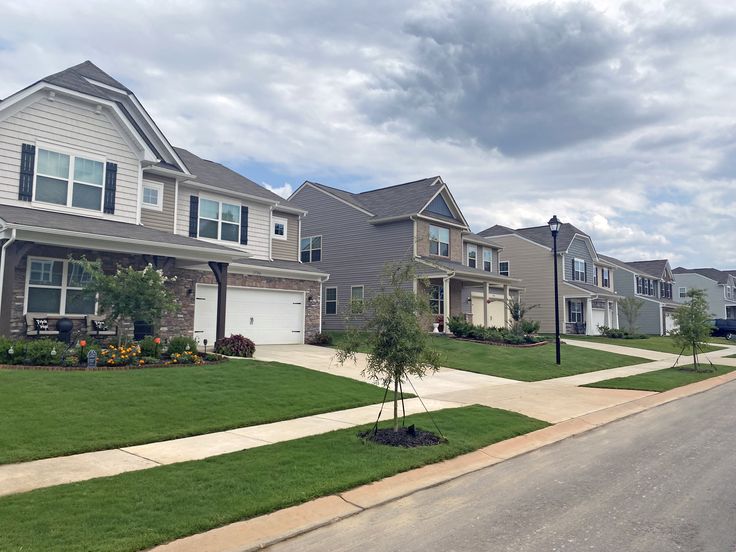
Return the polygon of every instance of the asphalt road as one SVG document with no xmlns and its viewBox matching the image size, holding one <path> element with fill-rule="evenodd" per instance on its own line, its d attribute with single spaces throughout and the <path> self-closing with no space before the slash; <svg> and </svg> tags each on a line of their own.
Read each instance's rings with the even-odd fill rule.
<svg viewBox="0 0 736 552">
<path fill-rule="evenodd" d="M 299 551 L 416 551 L 551 552 L 555 551 L 654 552 L 736 552 L 736 382 L 694 396 L 670 403 L 456 480 L 357 515 L 269 548 L 272 552 Z"/>
</svg>

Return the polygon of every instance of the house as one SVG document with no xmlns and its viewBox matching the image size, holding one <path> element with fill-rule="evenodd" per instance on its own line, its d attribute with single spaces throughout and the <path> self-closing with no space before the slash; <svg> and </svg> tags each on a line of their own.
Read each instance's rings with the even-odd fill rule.
<svg viewBox="0 0 736 552">
<path fill-rule="evenodd" d="M 417 277 L 413 284 L 415 290 L 427 291 L 432 311 L 439 316 L 463 315 L 471 322 L 488 326 L 506 326 L 509 322 L 508 301 L 519 294 L 518 280 L 501 274 L 498 261 L 501 247 L 492 241 L 472 233 L 465 218 L 447 186 L 439 176 L 359 193 L 353 193 L 307 180 L 290 196 L 290 202 L 309 212 L 302 224 L 301 261 L 330 274 L 330 280 L 324 289 L 323 328 L 336 330 L 345 328 L 347 313 L 361 321 L 363 299 L 379 291 L 386 264 L 414 261 Z"/>
<path fill-rule="evenodd" d="M 86 277 L 69 259 L 84 256 L 102 261 L 105 270 L 112 271 L 117 265 L 143 267 L 149 264 L 176 278 L 174 291 L 182 309 L 161 322 L 160 336 L 189 335 L 211 342 L 227 334 L 242 333 L 258 343 L 300 343 L 320 329 L 321 284 L 328 276 L 317 267 L 299 262 L 299 232 L 305 211 L 228 168 L 172 146 L 131 90 L 88 61 L 37 81 L 0 102 L 0 238 L 3 247 L 0 262 L 0 335 L 23 336 L 48 322 L 50 329 L 61 319 L 68 319 L 79 329 L 98 313 L 96 301 L 84 298 L 80 292 Z M 130 334 L 133 329 L 125 326 L 120 330 Z"/>
<path fill-rule="evenodd" d="M 670 265 L 667 259 L 626 262 L 600 254 L 601 258 L 616 266 L 613 272 L 614 288 L 619 295 L 641 299 L 643 304 L 635 324 L 639 332 L 647 334 L 665 335 L 676 327 L 673 316 L 675 310 L 678 306 L 673 297 L 673 285 L 674 279 Z M 625 313 L 620 311 L 620 323 L 622 327 L 628 327 L 628 322 Z"/>
<path fill-rule="evenodd" d="M 714 318 L 721 318 L 736 319 L 736 277 L 733 273 L 712 268 L 701 268 L 689 269 L 682 267 L 678 267 L 673 270 L 676 290 L 675 299 L 679 304 L 687 301 L 687 292 L 691 289 L 702 289 L 706 291 L 710 311 Z"/>
<path fill-rule="evenodd" d="M 569 223 L 565 223 L 560 226 L 557 238 L 560 333 L 594 335 L 599 334 L 598 326 L 618 328 L 618 314 L 617 301 L 619 297 L 616 293 L 612 276 L 613 264 L 598 255 L 589 235 Z M 549 227 L 545 226 L 512 229 L 498 224 L 478 233 L 503 247 L 499 259 L 499 270 L 504 275 L 522 279 L 524 286 L 524 303 L 529 306 L 537 305 L 528 316 L 539 321 L 542 332 L 551 333 L 555 331 L 553 240 Z"/>
</svg>

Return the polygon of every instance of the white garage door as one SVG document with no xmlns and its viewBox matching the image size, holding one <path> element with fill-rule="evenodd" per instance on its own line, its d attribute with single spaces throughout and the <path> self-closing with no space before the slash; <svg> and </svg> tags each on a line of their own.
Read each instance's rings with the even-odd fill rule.
<svg viewBox="0 0 736 552">
<path fill-rule="evenodd" d="M 258 344 L 299 344 L 303 342 L 304 310 L 304 292 L 259 289 L 235 287 L 228 287 L 225 335 L 241 334 Z M 195 337 L 201 342 L 205 338 L 213 345 L 216 335 L 217 286 L 197 283 L 196 294 L 194 324 Z"/>
<path fill-rule="evenodd" d="M 669 312 L 665 312 L 665 332 L 668 333 L 673 330 L 677 329 L 677 324 L 674 318 L 673 313 Z"/>
<path fill-rule="evenodd" d="M 606 310 L 602 309 L 592 308 L 592 316 L 587 332 L 590 335 L 599 335 L 600 333 L 598 326 L 605 326 L 606 316 Z"/>
</svg>

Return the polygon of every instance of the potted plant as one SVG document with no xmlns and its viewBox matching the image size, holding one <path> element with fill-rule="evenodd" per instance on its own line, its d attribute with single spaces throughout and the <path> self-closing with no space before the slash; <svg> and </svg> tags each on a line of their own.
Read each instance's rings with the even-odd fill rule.
<svg viewBox="0 0 736 552">
<path fill-rule="evenodd" d="M 442 315 L 438 315 L 435 319 L 434 323 L 433 324 L 433 333 L 440 333 L 444 332 L 444 316 Z"/>
</svg>

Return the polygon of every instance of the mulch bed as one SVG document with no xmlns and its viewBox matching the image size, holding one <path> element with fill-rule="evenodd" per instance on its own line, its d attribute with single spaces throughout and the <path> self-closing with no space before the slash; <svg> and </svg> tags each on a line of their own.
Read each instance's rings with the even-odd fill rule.
<svg viewBox="0 0 736 552">
<path fill-rule="evenodd" d="M 127 365 L 123 366 L 112 366 L 101 364 L 94 368 L 89 368 L 85 365 L 73 366 L 48 365 L 44 366 L 28 365 L 0 365 L 0 370 L 24 370 L 47 371 L 87 371 L 91 372 L 133 370 L 164 368 L 174 368 L 184 366 L 196 366 L 192 363 L 188 364 L 162 364 Z M 230 360 L 226 357 L 216 361 L 205 361 L 198 366 L 204 366 L 220 364 Z"/>
<path fill-rule="evenodd" d="M 402 427 L 396 432 L 391 428 L 383 428 L 376 431 L 372 429 L 358 434 L 359 438 L 385 445 L 397 447 L 410 448 L 424 446 L 432 446 L 440 444 L 447 440 L 433 433 L 419 429 L 412 425 L 408 427 Z"/>
<path fill-rule="evenodd" d="M 488 341 L 477 340 L 466 338 L 453 337 L 451 338 L 457 340 L 489 345 L 505 347 L 516 348 L 525 348 L 536 347 L 546 345 L 550 342 L 548 341 L 543 341 L 535 343 L 512 344 L 508 343 L 503 343 Z"/>
</svg>

